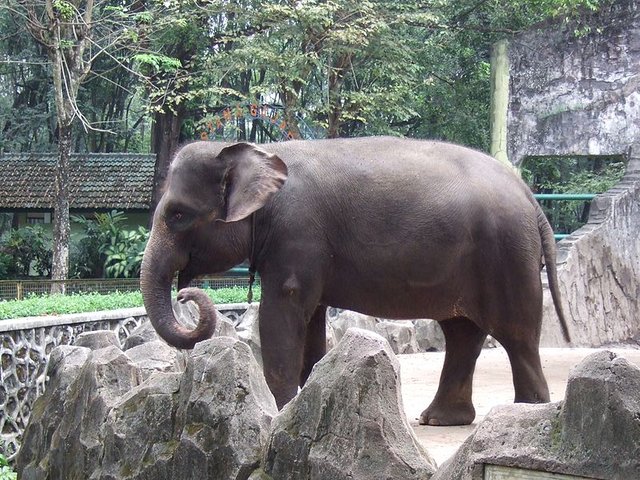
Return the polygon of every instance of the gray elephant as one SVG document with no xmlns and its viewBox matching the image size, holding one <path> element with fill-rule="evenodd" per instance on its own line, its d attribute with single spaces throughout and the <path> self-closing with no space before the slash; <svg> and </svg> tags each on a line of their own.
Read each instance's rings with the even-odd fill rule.
<svg viewBox="0 0 640 480">
<path fill-rule="evenodd" d="M 509 168 L 482 153 L 452 144 L 396 138 L 369 138 L 286 142 L 264 145 L 197 142 L 186 145 L 175 154 L 156 213 L 142 267 L 141 284 L 145 307 L 156 330 L 170 344 L 185 349 L 210 336 L 216 323 L 212 302 L 196 288 L 185 288 L 198 275 L 222 272 L 248 259 L 261 277 L 260 332 L 265 377 L 280 408 L 294 397 L 326 350 L 325 321 L 327 306 L 349 309 L 379 317 L 399 319 L 431 318 L 439 321 L 446 339 L 446 356 L 437 394 L 421 416 L 421 424 L 442 425 L 470 424 L 473 420 L 472 381 L 475 363 L 488 333 L 498 340 L 508 352 L 512 368 L 516 402 L 549 402 L 549 394 L 538 351 L 542 312 L 541 266 L 544 258 L 554 303 L 567 341 L 569 337 L 559 300 L 552 229 L 529 189 Z M 201 307 L 199 326 L 191 332 L 178 324 L 171 310 L 170 286 L 177 271 L 180 301 L 192 299 Z"/>
</svg>

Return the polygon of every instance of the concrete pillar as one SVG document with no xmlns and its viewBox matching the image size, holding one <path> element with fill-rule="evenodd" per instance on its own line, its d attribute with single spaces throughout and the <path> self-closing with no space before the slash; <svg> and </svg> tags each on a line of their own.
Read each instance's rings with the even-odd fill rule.
<svg viewBox="0 0 640 480">
<path fill-rule="evenodd" d="M 511 165 L 507 155 L 507 122 L 509 95 L 509 75 L 508 40 L 500 40 L 493 45 L 491 55 L 491 70 L 490 74 L 491 90 L 490 119 L 490 129 L 491 137 L 490 154 L 497 159 L 507 164 Z"/>
</svg>

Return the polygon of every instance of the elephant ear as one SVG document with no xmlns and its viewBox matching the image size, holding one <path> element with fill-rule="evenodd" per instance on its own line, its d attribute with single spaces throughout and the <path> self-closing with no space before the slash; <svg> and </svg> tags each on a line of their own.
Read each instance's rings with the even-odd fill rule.
<svg viewBox="0 0 640 480">
<path fill-rule="evenodd" d="M 270 154 L 250 143 L 239 143 L 222 149 L 218 157 L 228 166 L 225 176 L 224 183 L 226 202 L 226 214 L 224 220 L 229 223 L 244 219 L 265 205 L 269 198 L 283 186 L 288 174 L 286 165 L 278 156 Z"/>
</svg>

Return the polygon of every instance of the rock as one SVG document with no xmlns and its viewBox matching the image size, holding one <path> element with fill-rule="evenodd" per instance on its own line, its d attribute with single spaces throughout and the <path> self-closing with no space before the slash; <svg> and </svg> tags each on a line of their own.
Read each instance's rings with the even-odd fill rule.
<svg viewBox="0 0 640 480">
<path fill-rule="evenodd" d="M 173 477 L 173 456 L 178 444 L 175 438 L 173 421 L 178 405 L 177 401 L 182 374 L 177 373 L 156 372 L 140 385 L 121 397 L 109 413 L 104 428 L 104 456 L 95 478 L 103 480 L 150 480 L 176 478 L 187 478 L 182 476 Z"/>
<path fill-rule="evenodd" d="M 97 331 L 92 331 L 81 333 L 76 339 L 74 343 L 75 346 L 88 348 L 92 350 L 97 350 L 111 346 L 114 346 L 120 348 L 120 343 L 116 332 L 108 330 L 99 330 Z"/>
<path fill-rule="evenodd" d="M 331 350 L 333 348 L 337 345 L 338 342 L 335 331 L 330 321 L 327 320 L 325 325 L 326 329 L 326 339 L 327 351 Z"/>
<path fill-rule="evenodd" d="M 217 323 L 214 332 L 213 336 L 216 337 L 224 336 L 236 339 L 240 339 L 232 321 L 218 311 L 217 316 Z"/>
<path fill-rule="evenodd" d="M 339 342 L 346 333 L 349 328 L 358 328 L 371 331 L 376 331 L 375 327 L 379 320 L 373 317 L 348 310 L 344 310 L 332 309 L 333 314 L 328 316 L 330 322 L 334 332 L 336 341 Z"/>
<path fill-rule="evenodd" d="M 190 354 L 184 372 L 174 370 L 178 351 L 159 341 L 148 342 L 123 352 L 114 346 L 92 351 L 82 347 L 60 347 L 53 352 L 49 370 L 51 380 L 44 396 L 37 401 L 17 461 L 17 468 L 21 479 L 157 480 L 185 478 L 245 479 L 259 469 L 272 418 L 277 412 L 275 401 L 248 346 L 231 337 L 217 337 L 197 344 Z"/>
<path fill-rule="evenodd" d="M 298 479 L 330 480 L 351 479 L 428 479 L 435 470 L 434 462 L 418 443 L 404 413 L 399 384 L 399 364 L 387 342 L 379 334 L 359 329 L 350 329 L 335 348 L 328 353 L 315 367 L 301 392 L 288 404 L 274 420 L 264 463 L 264 473 L 277 480 Z"/>
<path fill-rule="evenodd" d="M 173 311 L 176 318 L 180 323 L 189 328 L 195 328 L 198 322 L 199 316 L 199 309 L 196 304 L 192 301 L 188 301 L 185 303 L 178 302 L 177 300 L 173 299 L 172 304 Z"/>
<path fill-rule="evenodd" d="M 418 319 L 413 321 L 415 329 L 415 335 L 420 351 L 422 352 L 445 351 L 445 340 L 444 335 L 437 321 L 426 319 Z"/>
<path fill-rule="evenodd" d="M 47 478 L 47 465 L 51 464 L 51 454 L 50 447 L 55 433 L 60 425 L 65 412 L 65 403 L 69 387 L 75 382 L 91 352 L 88 348 L 65 345 L 54 348 L 50 356 L 47 372 L 50 380 L 43 395 L 37 399 L 33 406 L 30 416 L 28 426 L 23 434 L 22 444 L 16 459 L 16 465 L 17 471 L 21 472 L 21 478 L 26 480 Z"/>
<path fill-rule="evenodd" d="M 140 370 L 141 375 L 144 380 L 157 371 L 163 372 L 180 371 L 178 360 L 178 350 L 170 346 L 166 342 L 159 340 L 150 341 L 129 349 L 125 353 Z"/>
<path fill-rule="evenodd" d="M 417 353 L 421 350 L 416 340 L 414 324 L 410 321 L 393 321 L 383 320 L 375 325 L 375 331 L 387 340 L 395 354 L 406 354 Z"/>
<path fill-rule="evenodd" d="M 191 301 L 184 303 L 173 300 L 172 305 L 174 313 L 178 321 L 189 328 L 195 328 L 199 321 L 199 309 L 195 302 Z M 234 338 L 237 338 L 233 322 L 216 310 L 217 325 L 213 336 L 230 336 Z"/>
<path fill-rule="evenodd" d="M 162 341 L 160 337 L 155 330 L 151 322 L 145 321 L 140 326 L 133 330 L 129 336 L 125 341 L 123 350 L 127 350 L 147 342 Z M 175 301 L 172 302 L 174 313 L 179 322 L 191 328 L 195 328 L 199 317 L 199 311 L 196 304 L 190 301 L 185 304 Z M 238 338 L 233 323 L 224 315 L 217 311 L 217 324 L 213 336 L 228 336 L 234 338 Z"/>
<path fill-rule="evenodd" d="M 571 372 L 565 397 L 565 407 L 562 412 L 561 421 L 562 427 L 560 445 L 562 453 L 581 465 L 582 472 L 603 472 L 596 474 L 605 478 L 635 478 L 640 474 L 640 369 L 615 353 L 607 351 L 602 351 L 590 355 Z"/>
<path fill-rule="evenodd" d="M 591 478 L 624 479 L 637 478 L 640 470 L 640 396 L 640 369 L 611 352 L 603 351 L 591 355 L 585 359 L 571 372 L 564 401 L 552 404 L 538 405 L 517 404 L 494 407 L 460 448 L 457 453 L 440 468 L 432 480 L 475 480 L 474 473 L 484 464 L 501 465 Z"/>
<path fill-rule="evenodd" d="M 259 365 L 262 366 L 261 346 L 259 332 L 259 304 L 254 303 L 249 305 L 246 311 L 239 320 L 235 327 L 238 337 L 244 342 L 249 345 L 254 356 Z"/>
<path fill-rule="evenodd" d="M 192 353 L 180 386 L 180 396 L 174 429 L 179 433 L 174 459 L 174 469 L 179 475 L 170 478 L 209 478 L 224 479 L 247 478 L 259 465 L 272 418 L 278 413 L 275 400 L 266 383 L 261 368 L 255 360 L 249 347 L 243 342 L 226 337 L 220 337 L 197 344 Z"/>
<path fill-rule="evenodd" d="M 129 349 L 142 344 L 146 342 L 149 342 L 161 340 L 159 336 L 150 321 L 145 321 L 139 326 L 133 330 L 129 336 L 125 341 L 123 349 L 125 351 Z"/>
<path fill-rule="evenodd" d="M 110 410 L 122 396 L 140 383 L 140 372 L 131 361 L 119 348 L 112 346 L 103 349 L 92 351 L 63 398 L 62 417 L 51 439 L 46 466 L 47 477 L 36 476 L 31 478 L 84 478 L 89 479 L 100 465 L 103 449 L 102 428 Z M 29 462 L 38 462 L 40 458 L 32 458 Z M 44 408 L 48 409 L 51 405 L 47 404 Z M 22 473 L 21 478 L 28 478 Z"/>
</svg>

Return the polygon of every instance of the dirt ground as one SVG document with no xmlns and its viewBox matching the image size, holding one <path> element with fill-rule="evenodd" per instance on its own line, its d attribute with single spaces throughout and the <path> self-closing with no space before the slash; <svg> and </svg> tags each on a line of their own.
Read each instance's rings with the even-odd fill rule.
<svg viewBox="0 0 640 480">
<path fill-rule="evenodd" d="M 435 427 L 419 425 L 417 420 L 421 412 L 428 406 L 436 392 L 444 356 L 442 352 L 405 355 L 400 355 L 402 392 L 405 411 L 418 439 L 440 465 L 451 456 L 493 406 L 513 402 L 514 394 L 510 367 L 506 353 L 502 348 L 484 349 L 478 361 L 474 378 L 474 387 L 473 399 L 476 412 L 476 419 L 472 425 L 456 427 Z M 555 402 L 563 399 L 570 370 L 588 355 L 601 349 L 590 349 L 546 348 L 541 350 L 543 368 L 549 385 L 551 401 Z M 636 365 L 640 366 L 640 349 L 624 348 L 608 348 Z"/>
</svg>

